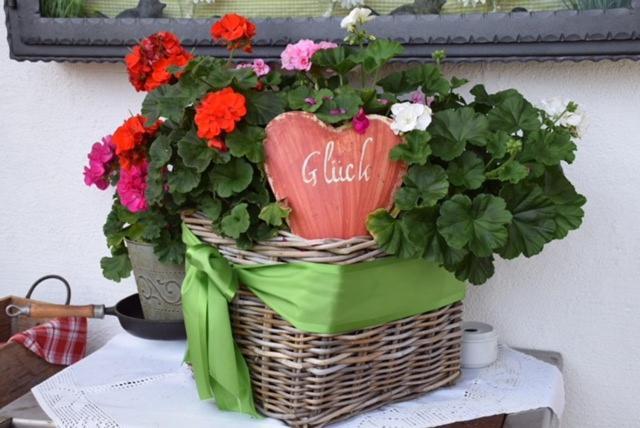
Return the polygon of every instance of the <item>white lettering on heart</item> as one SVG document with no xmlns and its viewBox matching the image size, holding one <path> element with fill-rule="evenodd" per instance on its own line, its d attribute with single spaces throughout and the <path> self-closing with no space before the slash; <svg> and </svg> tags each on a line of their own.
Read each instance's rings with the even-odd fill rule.
<svg viewBox="0 0 640 428">
<path fill-rule="evenodd" d="M 336 184 L 345 182 L 362 181 L 368 182 L 370 179 L 371 165 L 365 163 L 366 150 L 370 144 L 373 144 L 373 138 L 369 137 L 363 143 L 358 164 L 358 171 L 357 176 L 354 172 L 355 167 L 354 163 L 348 163 L 344 166 L 341 161 L 333 158 L 335 143 L 334 141 L 330 141 L 326 144 L 323 161 L 323 179 L 326 184 Z M 312 162 L 314 158 L 321 155 L 321 151 L 314 151 L 305 157 L 302 166 L 302 178 L 304 183 L 316 186 L 318 181 L 318 168 L 313 166 Z"/>
</svg>

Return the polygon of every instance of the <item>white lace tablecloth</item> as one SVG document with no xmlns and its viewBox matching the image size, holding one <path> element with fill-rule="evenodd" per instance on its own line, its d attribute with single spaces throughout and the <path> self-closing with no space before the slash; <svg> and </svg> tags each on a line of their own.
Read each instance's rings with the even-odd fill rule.
<svg viewBox="0 0 640 428">
<path fill-rule="evenodd" d="M 131 427 L 242 427 L 253 428 L 285 426 L 280 421 L 269 419 L 256 420 L 241 414 L 219 411 L 213 401 L 199 401 L 191 371 L 182 363 L 186 345 L 184 341 L 165 342 L 144 340 L 122 333 L 114 338 L 102 348 L 78 363 L 58 373 L 32 390 L 39 404 L 56 425 L 62 428 L 98 427 L 102 428 Z M 519 352 L 503 346 L 497 362 L 485 369 L 463 370 L 463 376 L 455 386 L 441 389 L 411 401 L 389 405 L 378 410 L 361 415 L 335 425 L 342 428 L 423 428 L 499 414 L 520 412 L 540 408 L 549 408 L 559 417 L 564 407 L 564 389 L 562 375 L 556 367 Z"/>
</svg>

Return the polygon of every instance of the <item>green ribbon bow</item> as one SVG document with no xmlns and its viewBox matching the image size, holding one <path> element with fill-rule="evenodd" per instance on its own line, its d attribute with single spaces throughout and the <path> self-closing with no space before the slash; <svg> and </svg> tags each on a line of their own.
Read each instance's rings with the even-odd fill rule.
<svg viewBox="0 0 640 428">
<path fill-rule="evenodd" d="M 465 285 L 444 269 L 435 264 L 418 259 L 402 259 L 390 258 L 350 265 L 336 265 L 300 262 L 287 264 L 242 266 L 230 264 L 215 248 L 201 241 L 183 224 L 183 240 L 186 245 L 186 276 L 182 288 L 182 301 L 188 340 L 188 359 L 192 365 L 200 399 L 214 398 L 220 409 L 241 412 L 260 417 L 254 406 L 248 367 L 233 337 L 228 307 L 241 283 L 283 318 L 302 331 L 320 334 L 337 334 L 379 325 L 430 311 L 464 299 Z"/>
</svg>

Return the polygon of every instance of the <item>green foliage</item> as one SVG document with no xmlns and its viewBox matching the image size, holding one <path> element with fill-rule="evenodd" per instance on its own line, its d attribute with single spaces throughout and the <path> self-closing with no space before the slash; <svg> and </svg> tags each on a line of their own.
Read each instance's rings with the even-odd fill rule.
<svg viewBox="0 0 640 428">
<path fill-rule="evenodd" d="M 387 63 L 393 58 L 402 53 L 404 49 L 400 43 L 385 39 L 377 39 L 368 45 L 356 55 L 356 61 L 361 64 L 366 73 L 374 73 Z"/>
<path fill-rule="evenodd" d="M 185 166 L 194 170 L 198 173 L 205 171 L 212 161 L 215 152 L 209 148 L 206 142 L 198 137 L 196 129 L 191 129 L 183 138 L 178 141 L 177 145 L 179 154 Z"/>
<path fill-rule="evenodd" d="M 103 257 L 100 262 L 101 269 L 104 277 L 115 282 L 119 282 L 130 275 L 132 268 L 131 263 L 127 254 L 123 252 L 123 254 L 114 255 L 109 257 Z"/>
<path fill-rule="evenodd" d="M 85 0 L 41 0 L 41 14 L 43 17 L 60 18 L 65 18 L 84 17 L 89 15 Z"/>
<path fill-rule="evenodd" d="M 393 73 L 379 81 L 377 84 L 387 92 L 398 94 L 407 93 L 421 87 L 423 92 L 427 95 L 446 95 L 450 89 L 450 82 L 443 76 L 441 71 L 438 67 L 431 64 L 418 65 L 407 70 Z"/>
<path fill-rule="evenodd" d="M 405 135 L 405 143 L 397 146 L 393 148 L 390 154 L 392 160 L 397 161 L 402 161 L 408 164 L 413 164 L 424 165 L 427 161 L 431 153 L 431 149 L 429 142 L 431 137 L 427 132 L 415 130 L 406 134 Z"/>
<path fill-rule="evenodd" d="M 465 150 L 467 143 L 479 146 L 486 146 L 487 136 L 489 128 L 489 124 L 486 118 L 482 115 L 474 112 L 472 108 L 464 107 L 466 108 L 444 110 L 435 114 L 429 130 L 432 136 L 432 140 L 431 144 L 433 155 L 447 161 L 454 159 L 462 154 Z"/>
<path fill-rule="evenodd" d="M 404 179 L 404 186 L 397 191 L 395 200 L 397 207 L 402 210 L 410 210 L 414 208 L 427 207 L 432 207 L 448 193 L 449 185 L 446 174 L 443 168 L 437 165 L 418 165 L 410 167 Z"/>
<path fill-rule="evenodd" d="M 224 234 L 233 238 L 239 238 L 241 234 L 248 230 L 250 223 L 250 217 L 246 202 L 235 206 L 230 213 L 225 216 L 224 217 L 221 222 L 221 229 Z"/>
<path fill-rule="evenodd" d="M 240 158 L 245 157 L 251 162 L 258 164 L 264 161 L 265 156 L 263 142 L 266 137 L 266 134 L 263 128 L 255 126 L 244 125 L 239 127 L 236 131 L 228 136 L 226 142 L 232 155 Z"/>
<path fill-rule="evenodd" d="M 348 46 L 340 46 L 333 49 L 326 49 L 317 51 L 312 58 L 312 62 L 315 66 L 324 68 L 335 71 L 337 73 L 343 75 L 355 68 L 357 64 L 354 56 L 355 54 L 354 49 Z"/>
<path fill-rule="evenodd" d="M 258 217 L 263 220 L 268 224 L 274 226 L 280 227 L 284 224 L 284 220 L 290 215 L 291 209 L 287 207 L 283 204 L 279 202 L 275 202 L 267 205 L 262 208 Z"/>
<path fill-rule="evenodd" d="M 416 253 L 415 248 L 411 241 L 407 237 L 408 231 L 404 224 L 391 216 L 385 209 L 378 209 L 369 215 L 367 221 L 367 228 L 378 244 L 385 251 L 390 254 L 394 254 L 400 257 L 414 257 Z"/>
<path fill-rule="evenodd" d="M 440 208 L 440 216 L 437 222 L 438 230 L 452 248 L 459 249 L 468 248 L 471 252 L 480 257 L 490 256 L 495 250 L 505 244 L 508 236 L 506 227 L 512 219 L 512 215 L 506 208 L 506 202 L 501 198 L 487 194 L 480 194 L 472 200 L 467 195 L 456 195 L 442 204 Z"/>
<path fill-rule="evenodd" d="M 413 130 L 401 135 L 404 141 L 389 152 L 391 160 L 406 164 L 407 172 L 395 196 L 395 206 L 390 210 L 378 209 L 369 215 L 366 226 L 383 250 L 398 257 L 417 257 L 443 266 L 461 280 L 481 284 L 493 275 L 495 254 L 507 259 L 538 254 L 550 240 L 561 239 L 581 225 L 585 200 L 563 174 L 562 164 L 575 160 L 577 130 L 561 126 L 513 89 L 490 94 L 482 84 L 472 87 L 469 101 L 457 91 L 468 82 L 464 79 L 444 77 L 440 65 L 445 53 L 435 53 L 436 64 L 412 65 L 378 79 L 385 66 L 404 50 L 398 42 L 372 37 L 359 25 L 359 33 L 348 38 L 359 45 L 320 50 L 313 56 L 310 71 L 274 72 L 258 77 L 252 68 L 235 68 L 226 59 L 196 57 L 186 66 L 169 68 L 176 80 L 147 94 L 141 107 L 148 123 L 164 120 L 157 136 L 140 147 L 149 162 L 146 192 L 149 210 L 133 214 L 120 204 L 117 195 L 104 227 L 111 256 L 101 261 L 105 277 L 118 281 L 131 271 L 125 240 L 138 240 L 153 243 L 155 252 L 162 261 L 180 263 L 184 261 L 180 213 L 198 210 L 209 218 L 216 233 L 235 239 L 240 248 L 249 248 L 256 242 L 269 239 L 286 227 L 291 210 L 284 201 L 277 201 L 270 190 L 264 168 L 266 127 L 275 117 L 286 111 L 305 111 L 334 126 L 348 126 L 360 110 L 389 117 L 392 105 L 407 99 L 409 94 L 420 89 L 429 99 L 431 121 L 425 130 Z M 225 124 L 214 144 L 199 138 L 195 115 L 201 100 L 209 94 L 229 87 L 246 98 L 246 114 L 238 121 Z M 358 85 L 348 83 L 357 74 Z M 119 180 L 115 171 L 112 182 Z"/>
<path fill-rule="evenodd" d="M 266 92 L 254 92 L 252 91 L 245 94 L 247 103 L 247 110 L 246 123 L 253 125 L 265 125 L 275 117 L 284 112 L 286 104 L 284 97 L 278 94 Z"/>
<path fill-rule="evenodd" d="M 449 180 L 453 185 L 467 188 L 472 190 L 480 188 L 485 179 L 485 169 L 483 160 L 472 152 L 469 151 L 464 153 L 460 157 L 449 163 L 447 173 Z"/>
<path fill-rule="evenodd" d="M 226 164 L 218 165 L 210 172 L 210 178 L 214 190 L 220 198 L 227 198 L 234 194 L 240 193 L 248 187 L 251 182 L 253 174 L 253 169 L 249 163 L 239 158 L 235 158 Z"/>
<path fill-rule="evenodd" d="M 516 92 L 509 92 L 502 98 L 490 112 L 487 117 L 492 130 L 497 131 L 505 131 L 508 133 L 514 133 L 520 130 L 525 131 L 533 131 L 540 128 L 541 124 L 536 109 L 520 94 Z"/>
</svg>

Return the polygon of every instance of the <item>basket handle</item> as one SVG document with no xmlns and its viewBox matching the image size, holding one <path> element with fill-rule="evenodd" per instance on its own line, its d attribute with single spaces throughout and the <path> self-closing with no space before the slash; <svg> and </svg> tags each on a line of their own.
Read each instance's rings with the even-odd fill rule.
<svg viewBox="0 0 640 428">
<path fill-rule="evenodd" d="M 63 283 L 65 287 L 67 295 L 65 305 L 69 305 L 71 298 L 71 288 L 67 280 L 61 276 L 52 274 L 41 277 L 32 284 L 27 293 L 25 297 L 26 299 L 30 299 L 32 294 L 37 287 L 43 282 L 50 279 L 55 279 Z"/>
</svg>

